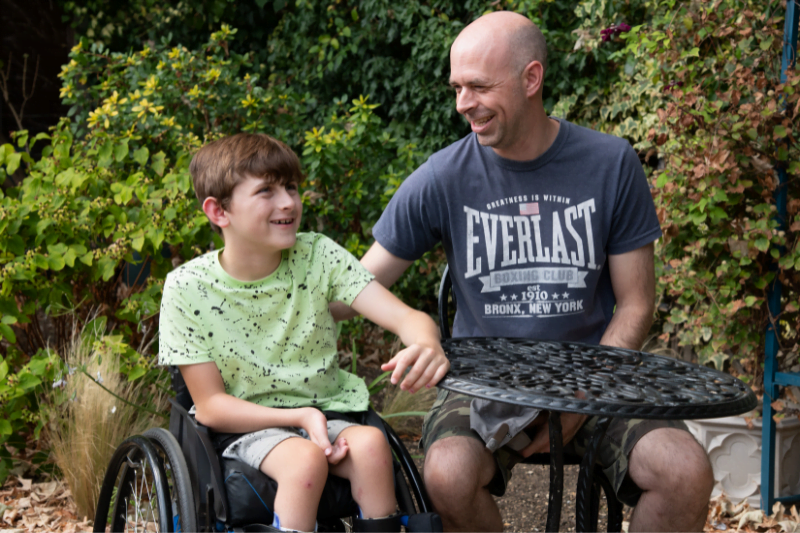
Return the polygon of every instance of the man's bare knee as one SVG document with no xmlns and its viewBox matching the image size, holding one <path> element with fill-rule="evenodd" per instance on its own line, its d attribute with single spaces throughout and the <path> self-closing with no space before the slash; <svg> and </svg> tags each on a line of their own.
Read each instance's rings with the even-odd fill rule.
<svg viewBox="0 0 800 533">
<path fill-rule="evenodd" d="M 487 485 L 491 481 L 495 468 L 494 460 L 491 454 L 478 440 L 467 437 L 448 437 L 433 444 L 426 452 L 424 471 L 425 484 L 434 499 L 440 493 L 450 498 L 456 494 L 460 496 L 461 501 L 472 499 L 475 493 Z"/>
<path fill-rule="evenodd" d="M 629 473 L 634 481 L 645 491 L 653 490 L 672 493 L 673 497 L 679 498 L 683 495 L 685 500 L 708 499 L 714 484 L 713 471 L 707 456 L 701 445 L 688 432 L 672 428 L 663 428 L 647 434 L 636 445 L 631 453 Z"/>
<path fill-rule="evenodd" d="M 441 515 L 446 531 L 503 531 L 502 519 L 496 504 L 488 491 L 487 486 L 494 475 L 496 467 L 494 458 L 480 441 L 467 437 L 448 437 L 435 443 L 427 450 L 424 471 L 425 483 L 435 509 Z"/>
</svg>

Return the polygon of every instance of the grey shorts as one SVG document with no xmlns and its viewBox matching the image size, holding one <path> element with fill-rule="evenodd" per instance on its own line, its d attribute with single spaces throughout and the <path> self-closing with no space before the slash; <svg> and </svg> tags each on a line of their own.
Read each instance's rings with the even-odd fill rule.
<svg viewBox="0 0 800 533">
<path fill-rule="evenodd" d="M 293 437 L 309 439 L 306 431 L 300 428 L 290 427 L 278 427 L 265 429 L 244 435 L 225 448 L 222 455 L 226 458 L 236 459 L 245 463 L 253 468 L 258 469 L 266 456 L 279 444 L 285 440 Z M 332 444 L 341 432 L 348 427 L 359 425 L 348 421 L 335 419 L 327 421 L 328 438 Z"/>
</svg>

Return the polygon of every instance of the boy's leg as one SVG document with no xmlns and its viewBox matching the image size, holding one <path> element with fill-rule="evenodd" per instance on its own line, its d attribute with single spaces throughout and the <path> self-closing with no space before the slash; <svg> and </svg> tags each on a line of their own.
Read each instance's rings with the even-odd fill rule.
<svg viewBox="0 0 800 533">
<path fill-rule="evenodd" d="M 379 429 L 369 426 L 349 426 L 340 432 L 338 437 L 332 435 L 331 439 L 345 439 L 348 450 L 343 459 L 335 465 L 330 465 L 330 473 L 350 480 L 352 494 L 361 509 L 364 518 L 380 518 L 395 514 L 397 506 L 394 489 L 394 484 L 391 449 L 383 434 Z"/>
<path fill-rule="evenodd" d="M 263 460 L 259 469 L 279 483 L 274 502 L 274 511 L 280 518 L 282 527 L 303 531 L 314 531 L 317 511 L 328 473 L 328 461 L 321 448 L 309 440 L 301 438 L 288 438 L 273 448 Z"/>
</svg>

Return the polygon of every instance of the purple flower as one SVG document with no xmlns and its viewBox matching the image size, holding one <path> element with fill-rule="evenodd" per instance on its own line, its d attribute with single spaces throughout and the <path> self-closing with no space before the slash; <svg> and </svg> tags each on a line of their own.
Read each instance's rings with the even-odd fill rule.
<svg viewBox="0 0 800 533">
<path fill-rule="evenodd" d="M 681 81 L 677 81 L 673 80 L 666 84 L 664 88 L 664 91 L 668 90 L 674 87 L 681 87 L 685 84 Z"/>
<path fill-rule="evenodd" d="M 613 25 L 600 31 L 601 37 L 602 42 L 606 42 L 610 40 L 620 34 L 624 32 L 630 31 L 631 27 L 623 22 L 618 25 Z"/>
</svg>

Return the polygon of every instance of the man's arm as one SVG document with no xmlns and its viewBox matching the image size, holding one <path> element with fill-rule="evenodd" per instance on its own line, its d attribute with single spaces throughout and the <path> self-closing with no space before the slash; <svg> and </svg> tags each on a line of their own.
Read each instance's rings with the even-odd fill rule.
<svg viewBox="0 0 800 533">
<path fill-rule="evenodd" d="M 616 302 L 616 310 L 605 332 L 600 340 L 600 344 L 636 350 L 640 350 L 652 324 L 655 302 L 654 245 L 651 243 L 630 252 L 608 257 L 610 275 Z"/>
<path fill-rule="evenodd" d="M 390 288 L 412 263 L 412 261 L 402 259 L 392 254 L 388 251 L 376 241 L 360 261 L 365 268 L 374 275 L 376 280 L 385 288 Z M 341 302 L 331 302 L 330 307 L 331 312 L 336 322 L 356 317 L 359 313 L 350 307 Z"/>
</svg>

